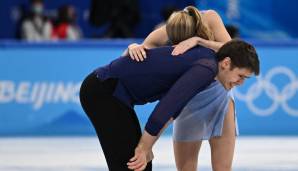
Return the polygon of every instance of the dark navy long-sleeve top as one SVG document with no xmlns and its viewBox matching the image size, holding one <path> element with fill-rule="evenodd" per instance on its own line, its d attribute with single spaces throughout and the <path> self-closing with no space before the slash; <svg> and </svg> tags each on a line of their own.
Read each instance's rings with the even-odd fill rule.
<svg viewBox="0 0 298 171">
<path fill-rule="evenodd" d="M 171 118 L 175 119 L 183 108 L 191 98 L 201 91 L 205 89 L 209 84 L 213 82 L 217 72 L 217 62 L 214 51 L 203 47 L 195 47 L 181 55 L 173 57 L 171 54 L 173 47 L 168 46 L 147 50 L 147 58 L 142 62 L 137 62 L 127 57 L 122 57 L 115 60 L 103 67 L 98 68 L 94 71 L 99 79 L 104 80 L 110 78 L 114 78 L 119 79 L 113 95 L 128 106 L 133 108 L 133 106 L 155 101 L 160 100 L 151 114 L 146 124 L 145 129 L 151 135 L 156 136 L 164 126 Z"/>
</svg>

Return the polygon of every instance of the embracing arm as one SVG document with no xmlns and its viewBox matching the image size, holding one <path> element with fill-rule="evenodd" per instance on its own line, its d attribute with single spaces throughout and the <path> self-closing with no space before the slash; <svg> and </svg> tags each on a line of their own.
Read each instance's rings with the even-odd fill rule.
<svg viewBox="0 0 298 171">
<path fill-rule="evenodd" d="M 175 47 L 172 53 L 172 55 L 176 56 L 184 53 L 190 49 L 198 45 L 200 45 L 211 49 L 215 51 L 216 52 L 218 51 L 220 47 L 224 44 L 224 42 L 220 42 L 209 40 L 204 39 L 200 37 L 193 37 L 191 38 L 190 38 L 181 42 L 177 45 Z"/>
<path fill-rule="evenodd" d="M 217 12 L 213 10 L 208 10 L 205 15 L 205 19 L 210 30 L 213 33 L 214 37 L 215 40 L 213 41 L 206 40 L 201 38 L 198 38 L 197 41 L 198 44 L 209 48 L 215 50 L 213 51 L 218 51 L 221 46 L 225 43 L 231 40 L 231 38 L 226 29 L 221 18 Z"/>
<path fill-rule="evenodd" d="M 162 46 L 167 44 L 168 40 L 168 35 L 167 37 L 166 29 L 165 25 L 153 31 L 147 36 L 142 44 L 143 45 L 147 48 L 152 48 Z"/>
<path fill-rule="evenodd" d="M 207 14 L 206 15 L 208 25 L 210 29 L 213 33 L 214 35 L 215 41 L 224 43 L 230 41 L 231 39 L 231 38 L 225 27 L 221 18 L 217 12 L 213 10 L 208 10 Z"/>
<path fill-rule="evenodd" d="M 231 40 L 231 38 L 224 25 L 222 20 L 220 16 L 216 11 L 212 10 L 208 10 L 204 15 L 205 15 L 205 20 L 211 32 L 213 33 L 214 37 L 215 40 L 213 41 L 207 40 L 200 38 L 197 39 L 197 44 L 207 47 L 214 50 L 214 51 L 218 51 L 221 46 L 225 43 Z"/>
<path fill-rule="evenodd" d="M 208 40 L 198 37 L 193 37 L 181 42 L 177 45 L 173 51 L 172 55 L 178 55 L 183 53 L 195 46 L 200 45 L 211 49 L 215 51 L 218 51 L 221 46 L 225 43 L 231 40 L 231 38 L 226 29 L 221 18 L 217 12 L 213 10 L 208 10 L 204 15 L 204 20 L 206 24 L 214 36 L 215 41 L 210 40 Z"/>
<path fill-rule="evenodd" d="M 231 38 L 227 31 L 221 18 L 219 14 L 214 10 L 208 10 L 204 15 L 204 20 L 212 33 L 213 33 L 215 39 L 214 41 L 202 39 L 203 38 L 197 39 L 195 40 L 197 40 L 197 44 L 214 49 L 218 49 L 223 44 L 231 40 Z M 168 38 L 166 30 L 166 26 L 165 25 L 150 33 L 141 45 L 143 45 L 148 48 L 152 48 L 157 47 L 164 45 L 168 42 Z"/>
<path fill-rule="evenodd" d="M 193 37 L 185 40 L 179 43 L 173 50 L 172 55 L 179 55 L 184 53 L 188 50 L 196 46 L 196 45 L 200 45 L 211 49 L 217 52 L 221 46 L 225 43 L 231 40 L 231 38 L 226 29 L 221 18 L 217 12 L 213 10 L 208 10 L 204 15 L 204 20 L 206 24 L 210 30 L 213 34 L 215 39 L 214 41 L 205 39 L 198 37 Z M 146 54 L 145 49 L 148 49 L 164 45 L 168 42 L 168 38 L 166 30 L 166 26 L 165 25 L 150 33 L 147 37 L 142 44 L 138 44 L 134 43 L 130 45 L 126 51 L 126 55 L 130 55 L 133 60 L 142 61 L 146 58 Z"/>
<path fill-rule="evenodd" d="M 145 39 L 142 44 L 133 43 L 128 46 L 128 47 L 123 54 L 123 56 L 125 56 L 129 55 L 131 58 L 132 59 L 138 61 L 143 61 L 145 57 L 146 59 L 146 54 L 145 49 L 149 49 L 157 47 L 164 45 L 166 45 L 168 41 L 168 37 L 166 31 L 166 27 L 164 26 L 161 27 L 151 32 Z"/>
</svg>

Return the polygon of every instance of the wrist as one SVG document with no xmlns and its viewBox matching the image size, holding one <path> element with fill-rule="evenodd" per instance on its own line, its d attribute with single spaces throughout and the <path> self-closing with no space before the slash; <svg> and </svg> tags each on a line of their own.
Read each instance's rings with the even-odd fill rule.
<svg viewBox="0 0 298 171">
<path fill-rule="evenodd" d="M 196 38 L 195 36 L 196 45 L 201 45 L 202 43 L 202 38 L 201 38 L 197 36 Z"/>
<path fill-rule="evenodd" d="M 151 151 L 151 147 L 148 146 L 141 142 L 140 142 L 136 148 L 136 150 L 140 150 L 146 152 L 147 153 Z"/>
<path fill-rule="evenodd" d="M 145 130 L 143 133 L 142 137 L 141 137 L 137 147 L 136 148 L 136 149 L 140 149 L 146 151 L 146 152 L 151 151 L 152 148 L 155 142 L 158 138 L 157 136 L 153 136 L 151 135 Z"/>
<path fill-rule="evenodd" d="M 135 43 L 133 43 L 129 45 L 128 48 L 131 48 L 136 46 L 140 44 Z"/>
</svg>

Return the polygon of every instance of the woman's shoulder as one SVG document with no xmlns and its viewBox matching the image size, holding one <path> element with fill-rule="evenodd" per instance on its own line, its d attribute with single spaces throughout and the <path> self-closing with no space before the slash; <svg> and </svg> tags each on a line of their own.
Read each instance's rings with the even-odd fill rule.
<svg viewBox="0 0 298 171">
<path fill-rule="evenodd" d="M 220 18 L 220 16 L 217 11 L 210 9 L 209 10 L 205 10 L 201 11 L 202 16 L 206 21 L 207 19 L 207 21 L 216 19 Z"/>
<path fill-rule="evenodd" d="M 207 9 L 209 10 L 202 10 L 200 11 L 202 15 L 207 16 L 218 15 L 217 11 L 216 11 L 212 9 Z"/>
<path fill-rule="evenodd" d="M 221 18 L 217 11 L 210 9 L 208 10 L 203 10 L 205 11 L 200 13 L 202 13 L 202 17 L 204 21 L 205 21 L 208 26 L 211 26 L 213 22 L 214 23 L 218 23 L 216 22 L 221 20 Z"/>
</svg>

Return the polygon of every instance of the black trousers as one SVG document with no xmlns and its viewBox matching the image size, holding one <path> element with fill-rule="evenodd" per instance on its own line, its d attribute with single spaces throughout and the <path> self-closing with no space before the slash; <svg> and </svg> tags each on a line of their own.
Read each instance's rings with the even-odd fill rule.
<svg viewBox="0 0 298 171">
<path fill-rule="evenodd" d="M 81 104 L 85 112 L 88 116 L 92 123 L 96 131 L 98 137 L 108 165 L 110 171 L 125 171 L 129 170 L 127 167 L 127 163 L 134 155 L 134 151 L 139 141 L 142 134 L 139 122 L 134 110 L 128 107 L 117 99 L 112 96 L 117 83 L 117 79 L 108 79 L 104 81 L 99 80 L 93 72 L 84 80 L 81 86 L 80 93 L 80 98 Z M 146 171 L 152 171 L 152 164 L 150 161 L 147 166 Z"/>
</svg>

